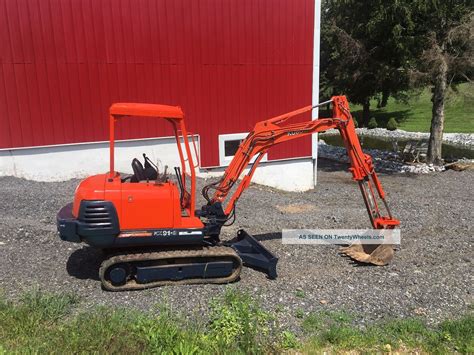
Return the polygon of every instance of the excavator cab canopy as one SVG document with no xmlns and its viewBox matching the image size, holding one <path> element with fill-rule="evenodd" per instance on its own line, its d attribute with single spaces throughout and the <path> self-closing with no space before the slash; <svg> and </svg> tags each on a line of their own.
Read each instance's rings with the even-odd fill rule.
<svg viewBox="0 0 474 355">
<path fill-rule="evenodd" d="M 126 117 L 151 117 L 164 119 L 171 123 L 173 128 L 179 155 L 182 168 L 177 170 L 178 178 L 182 191 L 182 204 L 186 206 L 190 211 L 194 211 L 195 207 L 195 170 L 196 166 L 193 159 L 193 155 L 190 148 L 189 138 L 184 119 L 184 113 L 180 106 L 174 106 L 154 104 L 136 103 L 113 103 L 109 110 L 110 115 L 109 119 L 110 141 L 110 163 L 109 178 L 114 178 L 117 174 L 114 167 L 115 124 L 120 119 Z M 187 175 L 190 179 L 190 192 L 186 188 Z M 191 136 L 197 160 L 197 149 L 195 145 L 194 138 Z M 184 151 L 182 147 L 181 140 L 184 144 Z"/>
<path fill-rule="evenodd" d="M 184 114 L 181 107 L 177 106 L 161 105 L 156 104 L 134 103 L 113 103 L 110 108 L 110 114 L 117 118 L 121 116 L 155 117 L 160 118 L 173 119 L 179 122 L 184 118 Z"/>
</svg>

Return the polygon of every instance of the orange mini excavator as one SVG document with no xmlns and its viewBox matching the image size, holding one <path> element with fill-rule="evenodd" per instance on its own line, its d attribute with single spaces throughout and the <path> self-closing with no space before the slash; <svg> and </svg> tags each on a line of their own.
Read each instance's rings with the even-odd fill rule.
<svg viewBox="0 0 474 355">
<path fill-rule="evenodd" d="M 104 288 L 112 291 L 140 289 L 170 284 L 197 283 L 226 283 L 238 279 L 243 264 L 266 271 L 270 278 L 275 278 L 277 258 L 252 236 L 241 229 L 233 243 L 222 242 L 219 237 L 222 228 L 235 218 L 235 205 L 242 193 L 249 185 L 252 177 L 264 154 L 275 145 L 333 128 L 338 129 L 345 143 L 353 179 L 358 182 L 373 228 L 378 229 L 394 229 L 400 222 L 392 217 L 385 200 L 385 194 L 374 169 L 371 157 L 363 152 L 357 137 L 347 101 L 344 96 L 332 97 L 332 118 L 325 118 L 299 123 L 286 123 L 291 117 L 313 110 L 316 106 L 308 106 L 258 123 L 242 142 L 222 178 L 204 187 L 202 193 L 208 203 L 197 210 L 195 197 L 196 189 L 195 165 L 191 148 L 196 149 L 194 141 L 190 141 L 185 125 L 184 114 L 180 107 L 161 105 L 130 103 L 115 103 L 110 108 L 110 169 L 108 173 L 88 177 L 80 183 L 75 192 L 74 202 L 63 207 L 57 215 L 57 226 L 61 240 L 73 242 L 83 242 L 104 250 L 106 256 L 99 270 L 100 279 Z M 136 158 L 131 163 L 134 175 L 122 175 L 114 170 L 114 131 L 116 122 L 128 116 L 139 117 L 155 117 L 168 121 L 174 129 L 181 166 L 175 168 L 175 179 L 168 176 L 166 169 L 162 173 L 144 154 L 144 165 Z M 379 265 L 386 264 L 394 254 L 391 246 L 381 245 L 370 254 L 366 254 L 360 249 L 346 249 L 345 253 L 355 259 Z M 382 215 L 377 199 L 383 201 L 388 215 Z M 241 176 L 248 166 L 248 172 Z"/>
</svg>

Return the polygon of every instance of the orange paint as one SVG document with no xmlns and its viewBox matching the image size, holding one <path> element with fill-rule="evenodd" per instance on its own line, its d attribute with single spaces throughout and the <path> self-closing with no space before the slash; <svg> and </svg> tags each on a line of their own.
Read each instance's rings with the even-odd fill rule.
<svg viewBox="0 0 474 355">
<path fill-rule="evenodd" d="M 204 224 L 195 214 L 196 186 L 195 167 L 185 125 L 184 114 L 180 107 L 160 105 L 129 103 L 117 103 L 110 106 L 110 169 L 108 173 L 90 177 L 81 182 L 76 191 L 73 209 L 73 213 L 77 218 L 80 200 L 104 200 L 113 202 L 119 218 L 120 230 L 124 232 L 119 236 L 142 236 L 144 229 L 190 229 L 203 228 Z M 333 114 L 331 118 L 321 118 L 307 122 L 285 123 L 289 119 L 300 114 L 313 110 L 316 106 L 309 106 L 257 123 L 251 133 L 243 140 L 211 199 L 211 203 L 226 201 L 233 185 L 238 184 L 224 209 L 226 216 L 231 213 L 242 193 L 249 185 L 256 168 L 264 154 L 271 148 L 280 143 L 296 139 L 333 128 L 339 130 L 345 144 L 351 166 L 350 171 L 355 181 L 359 182 L 373 228 L 393 228 L 400 224 L 397 219 L 392 218 L 387 208 L 388 216 L 383 216 L 380 212 L 375 190 L 386 207 L 385 193 L 375 172 L 371 157 L 363 152 L 357 136 L 347 100 L 344 96 L 336 96 L 331 99 L 333 103 Z M 181 183 L 186 188 L 187 178 L 190 178 L 190 190 L 184 190 L 182 198 L 177 185 L 170 181 L 158 184 L 153 181 L 130 182 L 121 180 L 120 174 L 114 171 L 114 141 L 115 124 L 126 116 L 143 117 L 154 117 L 167 120 L 173 127 L 181 164 Z M 241 181 L 237 180 L 255 155 L 258 156 L 249 172 Z M 184 150 L 181 142 L 183 136 Z"/>
<path fill-rule="evenodd" d="M 79 205 L 81 200 L 107 200 L 113 203 L 117 211 L 121 230 L 172 228 L 202 228 L 203 224 L 195 214 L 195 174 L 193 157 L 188 139 L 184 139 L 184 151 L 180 143 L 181 137 L 187 138 L 188 134 L 184 122 L 184 114 L 180 107 L 163 105 L 131 103 L 115 103 L 110 108 L 109 128 L 110 132 L 110 169 L 108 173 L 89 177 L 80 183 L 76 191 L 73 209 L 74 217 L 78 216 Z M 183 186 L 187 186 L 187 176 L 191 177 L 190 190 L 185 192 L 185 197 L 180 202 L 180 195 L 178 187 L 172 182 L 157 184 L 153 181 L 133 183 L 128 181 L 122 182 L 119 173 L 114 170 L 115 125 L 123 118 L 128 116 L 139 117 L 154 117 L 167 120 L 173 126 L 181 163 L 182 179 Z"/>
</svg>

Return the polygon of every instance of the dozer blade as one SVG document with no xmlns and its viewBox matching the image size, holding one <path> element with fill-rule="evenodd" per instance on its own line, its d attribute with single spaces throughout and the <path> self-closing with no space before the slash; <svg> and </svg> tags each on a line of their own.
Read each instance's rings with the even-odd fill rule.
<svg viewBox="0 0 474 355">
<path fill-rule="evenodd" d="M 358 244 L 353 244 L 348 247 L 344 247 L 339 249 L 340 253 L 347 256 L 356 261 L 364 263 L 371 264 L 379 266 L 384 266 L 390 263 L 393 258 L 394 254 L 394 250 L 392 245 L 388 244 Z"/>
<path fill-rule="evenodd" d="M 237 239 L 230 243 L 228 245 L 237 252 L 244 265 L 265 272 L 269 279 L 277 279 L 277 266 L 278 258 L 254 237 L 241 228 L 237 234 Z"/>
</svg>

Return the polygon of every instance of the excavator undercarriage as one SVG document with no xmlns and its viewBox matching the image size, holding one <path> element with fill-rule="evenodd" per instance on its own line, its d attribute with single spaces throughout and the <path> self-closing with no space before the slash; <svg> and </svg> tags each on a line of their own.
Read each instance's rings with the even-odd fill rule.
<svg viewBox="0 0 474 355">
<path fill-rule="evenodd" d="M 178 249 L 164 248 L 153 251 L 144 249 L 105 252 L 106 256 L 99 269 L 99 276 L 104 288 L 110 291 L 137 290 L 160 286 L 176 284 L 197 284 L 208 283 L 219 284 L 232 282 L 238 279 L 243 265 L 251 267 L 266 273 L 269 279 L 277 278 L 276 266 L 279 259 L 254 238 L 243 230 L 239 230 L 235 241 L 224 243 L 218 246 L 190 247 Z"/>
<path fill-rule="evenodd" d="M 148 251 L 129 251 L 108 257 L 102 264 L 99 271 L 100 278 L 105 289 L 112 291 L 136 290 L 173 284 L 226 283 L 234 281 L 239 277 L 243 262 L 234 249 L 224 246 L 216 246 L 214 247 L 201 247 L 170 250 L 165 249 L 152 252 Z"/>
</svg>

